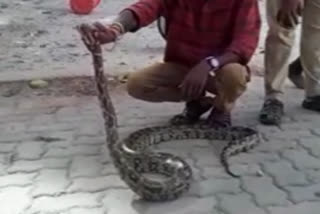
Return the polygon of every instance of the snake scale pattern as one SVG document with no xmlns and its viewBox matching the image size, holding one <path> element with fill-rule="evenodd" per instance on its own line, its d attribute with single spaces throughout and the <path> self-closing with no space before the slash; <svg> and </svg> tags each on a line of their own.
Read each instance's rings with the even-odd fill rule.
<svg viewBox="0 0 320 214">
<path fill-rule="evenodd" d="M 91 53 L 93 61 L 95 76 L 95 81 L 100 105 L 104 121 L 107 145 L 113 162 L 118 171 L 121 178 L 128 186 L 132 190 L 144 200 L 149 201 L 164 201 L 176 199 L 189 189 L 192 178 L 192 168 L 181 158 L 172 154 L 152 151 L 149 146 L 172 140 L 194 139 L 223 140 L 229 142 L 223 150 L 220 157 L 221 163 L 225 168 L 227 173 L 234 177 L 240 177 L 231 172 L 227 161 L 229 157 L 252 149 L 259 144 L 259 136 L 257 131 L 247 127 L 213 128 L 203 124 L 176 126 L 171 125 L 147 128 L 141 129 L 130 134 L 124 139 L 120 141 L 117 128 L 117 116 L 108 89 L 108 84 L 104 74 L 103 58 L 101 45 L 96 41 L 93 42 L 85 37 L 81 27 L 77 27 L 79 32 L 85 45 Z M 154 173 L 166 177 L 161 181 L 151 179 L 144 175 L 147 173 Z"/>
</svg>

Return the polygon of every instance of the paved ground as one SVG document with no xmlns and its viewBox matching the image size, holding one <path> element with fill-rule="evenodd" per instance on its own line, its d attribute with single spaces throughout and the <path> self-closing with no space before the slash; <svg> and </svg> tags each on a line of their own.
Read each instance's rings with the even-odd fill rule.
<svg viewBox="0 0 320 214">
<path fill-rule="evenodd" d="M 159 149 L 178 154 L 185 158 L 194 169 L 194 181 L 191 189 L 183 198 L 170 203 L 148 204 L 139 200 L 118 177 L 105 148 L 103 123 L 96 98 L 88 96 L 64 96 L 66 97 L 30 95 L 25 92 L 21 93 L 10 92 L 10 98 L 1 97 L 0 102 L 0 214 L 160 214 L 164 213 L 181 214 L 300 214 L 316 214 L 320 207 L 320 122 L 318 114 L 301 109 L 300 104 L 304 92 L 288 87 L 286 95 L 287 114 L 282 127 L 265 127 L 257 123 L 257 115 L 262 103 L 263 93 L 263 83 L 261 78 L 255 77 L 251 83 L 248 91 L 241 99 L 234 112 L 234 123 L 258 127 L 265 140 L 262 145 L 252 152 L 232 159 L 232 169 L 244 176 L 239 180 L 231 178 L 225 174 L 218 161 L 217 154 L 223 142 L 172 142 L 161 145 Z M 105 1 L 89 16 L 77 16 L 70 13 L 67 6 L 59 1 L 29 0 L 18 1 L 2 0 L 0 4 L 0 80 L 30 79 L 51 76 L 92 74 L 89 57 L 72 27 L 76 24 L 115 15 L 117 11 L 132 2 L 131 0 L 113 1 Z M 134 35 L 128 35 L 108 58 L 108 73 L 115 74 L 135 70 L 161 58 L 164 42 L 156 31 L 155 24 Z M 133 100 L 120 88 L 113 91 L 113 98 L 118 110 L 121 136 L 142 127 L 164 123 L 183 107 L 179 104 L 164 104 L 157 105 Z M 259 47 L 251 63 L 255 67 L 262 68 L 263 48 L 266 29 L 264 22 Z M 264 1 L 260 1 L 262 18 L 264 19 Z"/>
<path fill-rule="evenodd" d="M 103 125 L 96 97 L 43 97 L 39 96 L 2 98 L 0 99 L 0 213 L 9 214 L 140 214 L 170 213 L 175 214 L 210 214 L 214 213 L 227 214 L 286 214 L 318 213 L 320 208 L 320 124 L 319 115 L 299 108 L 304 92 L 287 87 L 287 114 L 282 127 L 266 127 L 258 124 L 256 118 L 262 102 L 262 78 L 254 78 L 247 93 L 241 98 L 234 112 L 235 124 L 255 126 L 260 130 L 265 139 L 262 145 L 250 153 L 232 159 L 232 169 L 244 176 L 239 180 L 231 178 L 225 174 L 217 159 L 217 151 L 222 142 L 173 142 L 162 145 L 159 149 L 178 154 L 186 158 L 193 168 L 195 177 L 191 190 L 179 200 L 169 203 L 152 204 L 141 202 L 118 177 L 105 148 Z M 141 127 L 165 123 L 171 115 L 181 111 L 181 104 L 167 104 L 157 105 L 138 101 L 128 97 L 120 87 L 112 93 L 119 116 L 121 137 Z"/>
</svg>

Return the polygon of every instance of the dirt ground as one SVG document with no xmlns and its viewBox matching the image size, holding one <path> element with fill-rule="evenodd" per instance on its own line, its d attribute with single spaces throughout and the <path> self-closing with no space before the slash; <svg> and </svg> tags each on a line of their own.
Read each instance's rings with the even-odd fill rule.
<svg viewBox="0 0 320 214">
<path fill-rule="evenodd" d="M 38 88 L 34 88 L 30 87 L 29 81 L 8 82 L 0 83 L 0 96 L 5 97 L 10 97 L 15 96 L 24 97 L 47 96 L 53 96 L 57 97 L 64 96 L 97 96 L 94 79 L 91 77 L 80 76 L 82 77 L 74 77 L 58 78 L 50 79 L 46 80 L 48 84 L 48 87 Z M 114 92 L 116 88 L 117 89 L 124 88 L 125 86 L 122 81 L 112 78 L 108 78 L 109 87 L 110 91 Z"/>
</svg>

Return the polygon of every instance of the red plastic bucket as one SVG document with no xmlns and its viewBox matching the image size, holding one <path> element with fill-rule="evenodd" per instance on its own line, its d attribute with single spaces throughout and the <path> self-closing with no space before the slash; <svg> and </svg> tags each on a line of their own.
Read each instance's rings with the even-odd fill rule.
<svg viewBox="0 0 320 214">
<path fill-rule="evenodd" d="M 70 7 L 73 12 L 77 14 L 88 14 L 92 12 L 92 10 L 96 8 L 99 4 L 101 0 L 69 0 Z"/>
</svg>

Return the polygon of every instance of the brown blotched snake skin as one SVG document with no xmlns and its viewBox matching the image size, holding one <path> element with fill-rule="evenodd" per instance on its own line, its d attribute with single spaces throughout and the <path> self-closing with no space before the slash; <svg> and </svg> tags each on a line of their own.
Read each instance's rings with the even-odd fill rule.
<svg viewBox="0 0 320 214">
<path fill-rule="evenodd" d="M 261 141 L 257 131 L 246 127 L 213 128 L 203 124 L 176 126 L 171 125 L 147 128 L 141 129 L 132 133 L 123 140 L 119 141 L 117 122 L 117 118 L 113 104 L 108 91 L 108 83 L 104 75 L 103 57 L 100 42 L 92 42 L 84 36 L 80 26 L 78 30 L 81 35 L 85 45 L 92 54 L 96 86 L 99 100 L 105 124 L 106 138 L 108 148 L 114 164 L 118 171 L 122 180 L 137 194 L 144 200 L 153 201 L 164 201 L 176 199 L 189 189 L 192 176 L 192 168 L 181 158 L 172 154 L 152 151 L 149 146 L 172 140 L 195 139 L 220 140 L 224 140 L 228 142 L 227 146 L 222 150 L 220 158 L 222 164 L 225 168 L 227 173 L 234 177 L 240 177 L 231 172 L 227 161 L 229 157 L 254 148 Z M 163 181 L 157 181 L 146 177 L 143 173 L 154 173 L 163 175 L 167 178 Z"/>
</svg>

